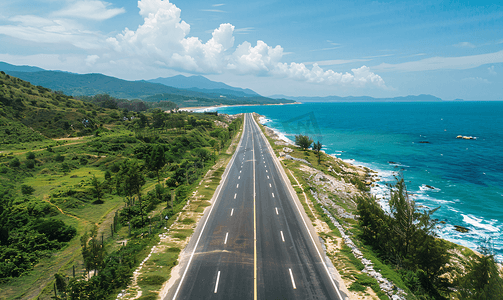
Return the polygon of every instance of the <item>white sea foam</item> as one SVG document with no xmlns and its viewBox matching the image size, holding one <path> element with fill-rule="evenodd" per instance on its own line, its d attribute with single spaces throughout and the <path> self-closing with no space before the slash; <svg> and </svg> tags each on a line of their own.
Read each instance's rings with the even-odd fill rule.
<svg viewBox="0 0 503 300">
<path fill-rule="evenodd" d="M 271 122 L 271 120 L 266 118 L 262 116 L 260 117 L 259 118 L 259 123 L 263 125 L 264 124 L 269 123 L 267 122 Z"/>
<path fill-rule="evenodd" d="M 485 221 L 481 218 L 478 218 L 472 215 L 470 215 L 460 214 L 463 216 L 463 220 L 464 222 L 476 227 L 484 229 L 488 231 L 495 232 L 499 232 L 500 230 L 492 225 L 496 222 L 490 222 L 493 224 L 488 224 L 486 223 L 489 221 Z M 482 223 L 483 222 L 487 224 Z"/>
<path fill-rule="evenodd" d="M 276 135 L 277 135 L 279 139 L 291 145 L 295 145 L 295 143 L 286 136 L 286 134 L 274 128 L 270 127 L 269 128 L 273 130 Z"/>
</svg>

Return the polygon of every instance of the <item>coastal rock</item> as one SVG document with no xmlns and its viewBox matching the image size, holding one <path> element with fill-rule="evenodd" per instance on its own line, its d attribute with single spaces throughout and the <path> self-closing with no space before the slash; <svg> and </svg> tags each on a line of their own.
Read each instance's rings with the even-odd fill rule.
<svg viewBox="0 0 503 300">
<path fill-rule="evenodd" d="M 307 161 L 308 160 L 292 157 L 292 156 L 287 154 L 286 156 L 285 154 L 285 159 L 288 159 L 296 161 L 302 162 L 306 164 L 310 165 L 312 164 Z"/>
<path fill-rule="evenodd" d="M 465 227 L 457 225 L 454 225 L 456 231 L 463 233 L 465 233 L 469 232 L 469 229 Z"/>
<path fill-rule="evenodd" d="M 463 139 L 468 140 L 476 139 L 476 137 L 469 136 L 465 136 L 459 135 L 455 138 L 459 139 Z"/>
<path fill-rule="evenodd" d="M 294 150 L 288 147 L 284 147 L 283 150 L 283 152 L 288 153 L 294 152 L 292 151 Z"/>
</svg>

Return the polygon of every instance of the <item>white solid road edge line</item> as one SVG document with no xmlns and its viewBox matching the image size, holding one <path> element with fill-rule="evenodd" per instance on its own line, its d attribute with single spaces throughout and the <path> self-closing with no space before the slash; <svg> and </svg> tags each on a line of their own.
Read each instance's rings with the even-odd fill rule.
<svg viewBox="0 0 503 300">
<path fill-rule="evenodd" d="M 293 275 L 291 268 L 289 268 L 289 271 L 293 287 L 293 289 L 296 289 L 296 286 Z M 215 292 L 216 294 L 216 290 L 215 288 Z"/>
<path fill-rule="evenodd" d="M 218 271 L 217 278 L 215 286 L 214 293 L 217 293 L 219 281 L 220 275 L 220 271 Z"/>
<path fill-rule="evenodd" d="M 317 246 L 304 218 L 301 211 L 294 198 L 292 191 L 288 187 L 288 182 L 286 177 L 285 179 L 286 173 L 280 171 L 283 170 L 281 166 L 278 159 L 274 153 L 272 148 L 266 138 L 263 132 L 259 129 L 260 135 L 265 142 L 270 153 L 278 171 L 282 176 L 284 182 L 287 186 L 287 190 L 288 190 L 304 224 L 307 230 L 313 244 L 326 271 L 328 276 L 340 299 L 343 299 L 333 277 L 332 277 L 327 265 Z M 253 124 L 258 127 L 254 119 Z"/>
<path fill-rule="evenodd" d="M 189 268 L 196 250 L 205 228 L 208 220 L 215 206 L 214 203 L 211 206 L 210 210 L 201 230 L 188 262 L 185 270 L 181 278 L 178 286 L 173 297 L 175 300 L 177 295 L 180 290 L 181 286 Z M 228 174 L 234 162 L 238 152 L 237 148 L 241 147 L 246 128 L 246 122 L 243 122 L 243 129 L 240 141 L 236 150 L 229 163 L 226 168 L 222 177 L 221 184 L 217 188 L 218 191 L 215 192 L 214 196 L 215 202 L 219 196 L 222 189 L 223 185 L 227 179 Z"/>
</svg>

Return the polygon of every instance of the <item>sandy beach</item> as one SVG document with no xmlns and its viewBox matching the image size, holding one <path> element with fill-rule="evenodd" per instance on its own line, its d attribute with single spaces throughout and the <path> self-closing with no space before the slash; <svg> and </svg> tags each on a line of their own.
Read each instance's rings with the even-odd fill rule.
<svg viewBox="0 0 503 300">
<path fill-rule="evenodd" d="M 179 109 L 180 111 L 197 112 L 202 112 L 214 109 L 222 108 L 227 107 L 232 107 L 253 106 L 269 106 L 282 105 L 286 105 L 303 104 L 300 102 L 295 102 L 293 103 L 287 103 L 267 104 L 248 104 L 230 105 L 226 105 L 208 106 L 188 107 L 184 107 Z"/>
</svg>

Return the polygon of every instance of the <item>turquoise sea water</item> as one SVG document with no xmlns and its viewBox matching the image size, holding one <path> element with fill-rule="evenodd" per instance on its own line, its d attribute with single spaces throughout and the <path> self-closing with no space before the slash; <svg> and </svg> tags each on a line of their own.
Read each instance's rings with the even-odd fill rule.
<svg viewBox="0 0 503 300">
<path fill-rule="evenodd" d="M 293 141 L 295 134 L 307 134 L 321 140 L 325 152 L 358 165 L 364 165 L 379 172 L 385 182 L 392 183 L 395 175 L 401 172 L 407 182 L 408 189 L 418 204 L 431 208 L 440 207 L 433 216 L 447 224 L 440 224 L 438 232 L 441 237 L 474 249 L 486 238 L 491 238 L 498 260 L 503 261 L 503 102 L 442 102 L 438 103 L 309 103 L 297 105 L 236 107 L 218 108 L 219 112 L 232 114 L 244 112 L 256 112 L 266 117 L 265 123 Z M 388 191 L 384 184 L 371 190 L 379 197 L 385 198 Z M 460 225 L 470 229 L 469 233 L 458 233 L 452 225 Z M 458 135 L 476 137 L 472 140 L 456 139 Z M 387 205 L 384 199 L 381 204 Z"/>
</svg>

